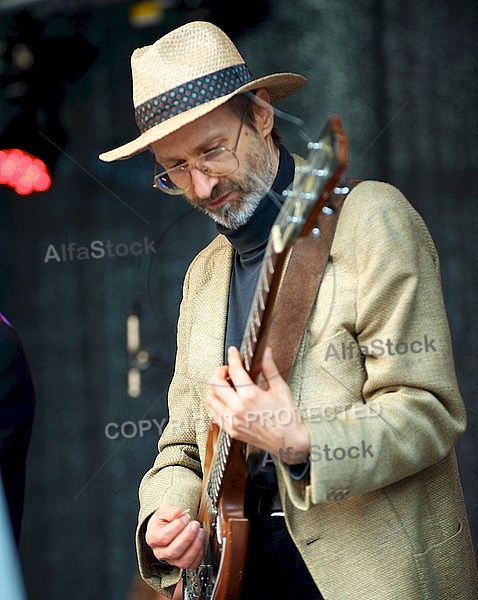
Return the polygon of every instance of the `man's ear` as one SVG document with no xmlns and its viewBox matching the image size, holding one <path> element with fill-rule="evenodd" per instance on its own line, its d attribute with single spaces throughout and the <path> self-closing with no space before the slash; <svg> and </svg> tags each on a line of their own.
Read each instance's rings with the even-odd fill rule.
<svg viewBox="0 0 478 600">
<path fill-rule="evenodd" d="M 255 94 L 255 100 L 253 104 L 253 111 L 254 113 L 256 126 L 259 132 L 265 137 L 272 131 L 274 124 L 274 113 L 267 88 L 259 88 Z"/>
</svg>

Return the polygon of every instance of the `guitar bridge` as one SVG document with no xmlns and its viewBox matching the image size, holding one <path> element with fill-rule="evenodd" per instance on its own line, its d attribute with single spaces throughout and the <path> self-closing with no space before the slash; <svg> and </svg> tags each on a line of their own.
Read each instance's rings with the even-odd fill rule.
<svg viewBox="0 0 478 600">
<path fill-rule="evenodd" d="M 210 564 L 202 564 L 196 569 L 187 569 L 183 571 L 183 600 L 211 600 L 215 582 L 214 581 L 214 567 Z"/>
</svg>

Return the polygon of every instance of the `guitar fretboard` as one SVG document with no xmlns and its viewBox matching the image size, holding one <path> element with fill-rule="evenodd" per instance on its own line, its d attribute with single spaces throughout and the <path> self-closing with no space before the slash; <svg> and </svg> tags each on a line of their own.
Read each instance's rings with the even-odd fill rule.
<svg viewBox="0 0 478 600">
<path fill-rule="evenodd" d="M 258 340 L 259 332 L 263 330 L 264 323 L 263 319 L 265 314 L 272 282 L 276 269 L 278 255 L 273 252 L 271 242 L 269 242 L 267 246 L 254 296 L 241 345 L 240 352 L 246 371 L 251 372 Z"/>
<path fill-rule="evenodd" d="M 219 433 L 214 457 L 212 461 L 206 488 L 206 501 L 209 514 L 213 514 L 217 507 L 227 462 L 230 455 L 230 450 L 232 443 L 232 438 L 223 429 Z"/>
</svg>

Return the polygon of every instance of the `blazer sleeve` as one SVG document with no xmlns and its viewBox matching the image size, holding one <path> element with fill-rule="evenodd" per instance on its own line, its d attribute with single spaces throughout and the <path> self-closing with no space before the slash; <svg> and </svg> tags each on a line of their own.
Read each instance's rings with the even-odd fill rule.
<svg viewBox="0 0 478 600">
<path fill-rule="evenodd" d="M 190 509 L 192 515 L 196 514 L 200 497 L 202 473 L 196 435 L 194 412 L 194 405 L 199 399 L 188 373 L 188 337 L 191 315 L 188 293 L 192 263 L 185 277 L 178 321 L 178 341 L 175 370 L 168 392 L 168 402 L 169 418 L 168 423 L 158 442 L 158 454 L 151 469 L 142 478 L 139 489 L 140 506 L 136 536 L 136 543 L 140 573 L 145 581 L 152 587 L 171 597 L 180 575 L 180 569 L 160 564 L 145 541 L 146 526 L 150 517 L 161 504 L 168 503 Z"/>
<path fill-rule="evenodd" d="M 456 380 L 451 339 L 443 298 L 438 257 L 433 241 L 423 220 L 396 188 L 384 183 L 367 181 L 360 184 L 349 194 L 341 213 L 326 273 L 301 349 L 293 377 L 298 407 L 310 432 L 310 478 L 293 480 L 286 465 L 279 463 L 279 474 L 294 505 L 304 510 L 312 505 L 367 493 L 404 479 L 444 459 L 466 428 L 466 413 Z"/>
</svg>

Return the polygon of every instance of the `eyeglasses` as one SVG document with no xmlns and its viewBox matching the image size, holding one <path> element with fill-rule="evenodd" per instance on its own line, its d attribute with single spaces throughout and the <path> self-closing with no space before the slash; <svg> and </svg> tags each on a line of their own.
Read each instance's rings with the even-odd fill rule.
<svg viewBox="0 0 478 600">
<path fill-rule="evenodd" d="M 191 173 L 191 169 L 195 168 L 208 176 L 215 177 L 220 177 L 228 175 L 235 171 L 239 166 L 239 160 L 236 155 L 236 152 L 243 126 L 246 112 L 243 113 L 237 138 L 234 146 L 230 149 L 224 146 L 220 146 L 202 154 L 192 161 L 182 163 L 170 169 L 157 173 L 159 163 L 155 162 L 153 181 L 153 188 L 158 189 L 170 195 L 183 195 L 190 189 L 192 182 Z"/>
</svg>

